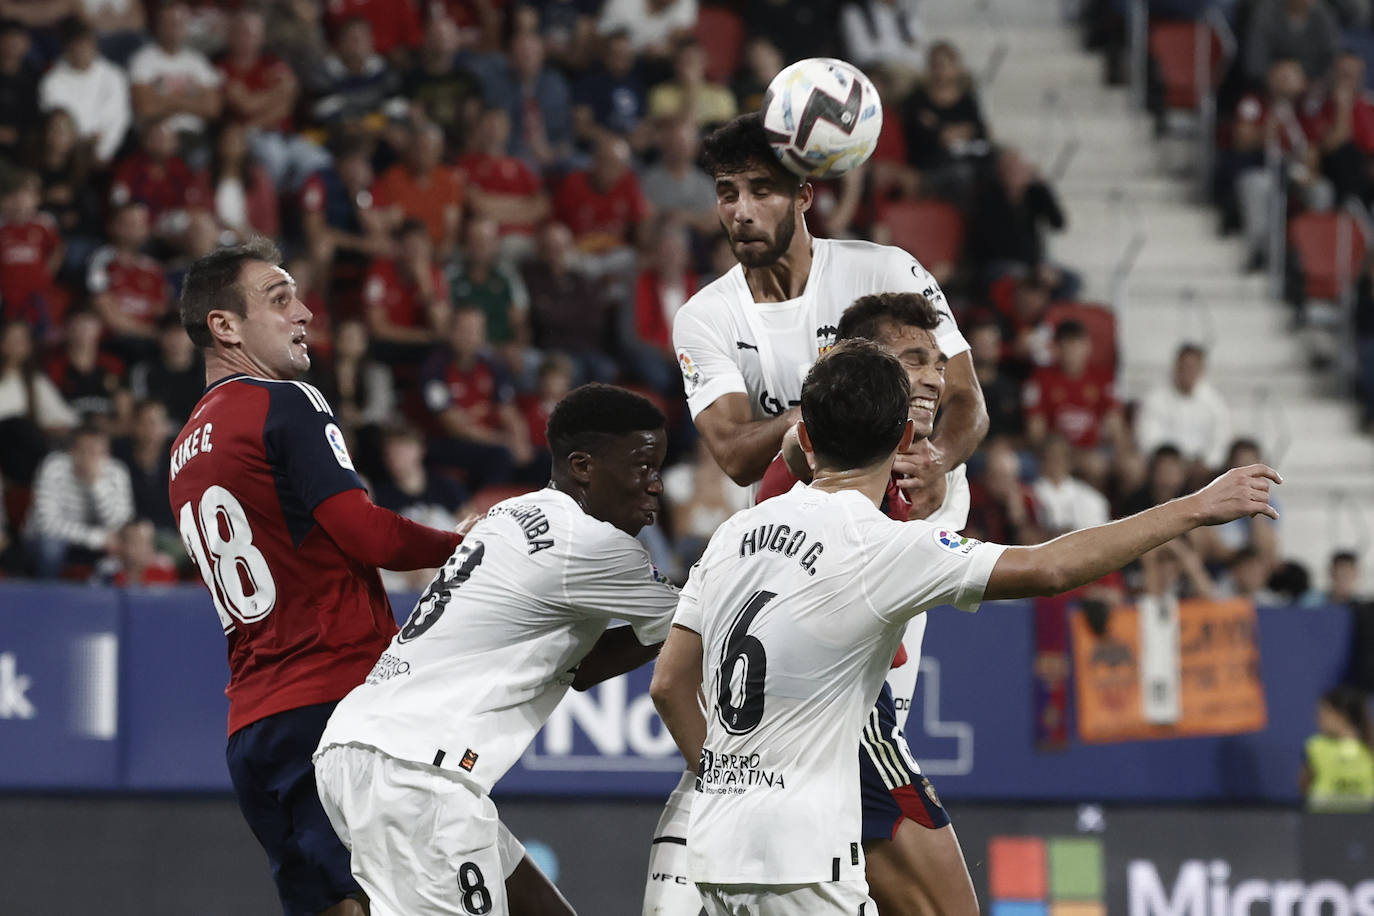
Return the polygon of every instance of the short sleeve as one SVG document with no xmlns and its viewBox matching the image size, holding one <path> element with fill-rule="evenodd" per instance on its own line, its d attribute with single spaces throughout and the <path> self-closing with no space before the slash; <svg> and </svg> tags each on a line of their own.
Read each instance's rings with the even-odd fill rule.
<svg viewBox="0 0 1374 916">
<path fill-rule="evenodd" d="M 944 355 L 950 359 L 969 350 L 970 346 L 959 329 L 944 293 L 936 280 L 916 259 L 900 249 L 894 249 L 893 262 L 889 268 L 890 274 L 882 288 L 897 292 L 919 292 L 927 298 L 939 313 L 942 319 L 935 331 L 936 341 Z"/>
<path fill-rule="evenodd" d="M 647 647 L 666 640 L 678 602 L 678 591 L 654 567 L 645 548 L 637 540 L 622 532 L 614 531 L 579 547 L 579 554 L 569 562 L 565 588 L 571 604 L 597 616 L 624 620 L 633 627 L 638 641 Z"/>
<path fill-rule="evenodd" d="M 864 587 L 877 617 L 888 623 L 902 622 L 930 608 L 948 604 L 965 611 L 976 611 L 981 602 L 990 575 L 1006 546 L 985 543 L 921 521 L 901 523 L 885 520 L 870 532 L 876 547 L 862 574 Z"/>
<path fill-rule="evenodd" d="M 723 339 L 718 329 L 712 327 L 697 314 L 697 309 L 685 308 L 676 315 L 673 330 L 674 345 L 692 419 L 725 394 L 748 392 L 744 378 L 729 349 L 735 343 Z"/>
<path fill-rule="evenodd" d="M 679 594 L 677 608 L 671 623 L 699 634 L 702 634 L 703 624 L 700 602 L 701 564 L 699 561 L 692 569 L 687 581 Z"/>
<path fill-rule="evenodd" d="M 324 396 L 312 386 L 302 382 L 283 382 L 271 384 L 271 399 L 263 431 L 264 444 L 268 458 L 279 480 L 311 511 L 328 498 L 351 489 L 361 489 L 365 487 L 355 469 L 343 435 Z"/>
</svg>

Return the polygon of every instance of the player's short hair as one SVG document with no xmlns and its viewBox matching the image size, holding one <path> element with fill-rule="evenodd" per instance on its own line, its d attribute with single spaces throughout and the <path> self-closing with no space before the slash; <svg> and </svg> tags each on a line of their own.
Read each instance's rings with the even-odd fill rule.
<svg viewBox="0 0 1374 916">
<path fill-rule="evenodd" d="M 799 190 L 804 181 L 783 167 L 769 144 L 761 115 L 757 112 L 750 112 L 734 118 L 708 135 L 702 145 L 702 159 L 705 170 L 714 178 L 737 174 L 757 168 L 765 168 L 783 180 L 783 187 L 790 186 Z"/>
<path fill-rule="evenodd" d="M 923 294 L 914 292 L 887 292 L 863 296 L 855 300 L 843 313 L 838 324 L 837 340 L 855 339 L 878 340 L 887 323 L 916 327 L 933 333 L 941 320 L 941 315 Z"/>
<path fill-rule="evenodd" d="M 841 470 L 865 467 L 889 455 L 899 444 L 907 421 L 910 390 L 907 373 L 897 360 L 871 341 L 855 339 L 841 342 L 815 364 L 807 374 L 801 393 L 801 412 L 818 461 L 823 466 Z"/>
<path fill-rule="evenodd" d="M 624 388 L 591 382 L 573 389 L 553 409 L 546 427 L 546 436 L 556 465 L 566 463 L 570 454 L 575 451 L 594 452 L 610 438 L 636 432 L 660 430 L 666 426 L 665 415 L 649 400 Z"/>
<path fill-rule="evenodd" d="M 244 291 L 239 281 L 243 264 L 259 261 L 278 266 L 283 258 L 279 250 L 269 239 L 258 237 L 239 245 L 218 249 L 194 261 L 186 274 L 179 302 L 180 322 L 191 340 L 201 349 L 210 349 L 215 341 L 208 328 L 208 314 L 215 310 L 226 310 L 245 318 L 247 309 Z"/>
</svg>

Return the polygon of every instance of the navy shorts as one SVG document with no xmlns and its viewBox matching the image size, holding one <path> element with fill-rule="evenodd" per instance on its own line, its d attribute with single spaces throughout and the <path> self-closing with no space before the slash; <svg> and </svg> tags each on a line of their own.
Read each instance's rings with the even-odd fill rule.
<svg viewBox="0 0 1374 916">
<path fill-rule="evenodd" d="M 908 818 L 929 829 L 937 829 L 952 823 L 933 787 L 915 766 L 904 735 L 896 722 L 894 701 L 890 686 L 885 683 L 864 727 L 859 752 L 862 811 L 862 840 L 892 840 L 901 822 Z"/>
<path fill-rule="evenodd" d="M 232 783 L 243 815 L 268 857 L 285 916 L 313 916 L 347 898 L 363 893 L 351 874 L 350 854 L 337 837 L 318 798 L 312 756 L 336 702 L 291 709 L 257 721 L 235 732 L 228 740 L 226 756 Z"/>
</svg>

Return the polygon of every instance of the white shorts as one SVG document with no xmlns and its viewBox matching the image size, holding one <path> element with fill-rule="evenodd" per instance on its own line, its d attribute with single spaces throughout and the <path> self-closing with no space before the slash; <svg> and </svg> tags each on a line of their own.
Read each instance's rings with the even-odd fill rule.
<svg viewBox="0 0 1374 916">
<path fill-rule="evenodd" d="M 787 885 L 697 885 L 708 916 L 877 916 L 877 907 L 869 905 L 866 882 L 861 880 Z"/>
<path fill-rule="evenodd" d="M 699 916 L 702 906 L 700 894 L 687 875 L 686 836 L 695 789 L 695 775 L 687 770 L 669 797 L 653 835 L 642 912 L 642 916 Z"/>
<path fill-rule="evenodd" d="M 480 788 L 455 773 L 390 757 L 374 749 L 348 745 L 331 746 L 315 757 L 316 780 L 321 802 L 338 836 L 351 853 L 351 871 L 370 899 L 372 916 L 509 916 L 504 881 L 524 857 L 524 849 L 500 822 L 493 802 Z"/>
</svg>

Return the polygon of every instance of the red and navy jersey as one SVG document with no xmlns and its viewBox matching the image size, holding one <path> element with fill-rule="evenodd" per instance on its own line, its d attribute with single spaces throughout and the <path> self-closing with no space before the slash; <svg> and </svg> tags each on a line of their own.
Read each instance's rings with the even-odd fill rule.
<svg viewBox="0 0 1374 916">
<path fill-rule="evenodd" d="M 322 502 L 342 492 L 363 487 L 325 397 L 309 384 L 232 375 L 209 386 L 172 446 L 169 494 L 182 537 L 210 592 L 229 643 L 229 733 L 277 712 L 339 699 L 361 682 L 397 630 L 377 569 L 350 559 L 314 520 L 313 512 Z"/>
</svg>

